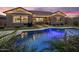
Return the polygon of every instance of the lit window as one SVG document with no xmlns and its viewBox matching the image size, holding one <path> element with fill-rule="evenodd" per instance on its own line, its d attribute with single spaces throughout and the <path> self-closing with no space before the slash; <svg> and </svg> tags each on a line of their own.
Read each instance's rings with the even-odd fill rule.
<svg viewBox="0 0 79 59">
<path fill-rule="evenodd" d="M 60 19 L 57 19 L 57 22 L 60 22 Z"/>
<path fill-rule="evenodd" d="M 21 23 L 28 23 L 28 16 L 21 16 Z"/>
<path fill-rule="evenodd" d="M 58 22 L 62 22 L 64 18 L 62 17 L 59 18 L 58 16 L 56 21 Z"/>
<path fill-rule="evenodd" d="M 43 18 L 36 18 L 36 22 L 43 22 Z"/>
<path fill-rule="evenodd" d="M 13 16 L 13 23 L 28 23 L 28 16 L 21 16 L 17 15 L 19 16 Z"/>
<path fill-rule="evenodd" d="M 20 23 L 20 16 L 13 16 L 13 23 Z"/>
</svg>

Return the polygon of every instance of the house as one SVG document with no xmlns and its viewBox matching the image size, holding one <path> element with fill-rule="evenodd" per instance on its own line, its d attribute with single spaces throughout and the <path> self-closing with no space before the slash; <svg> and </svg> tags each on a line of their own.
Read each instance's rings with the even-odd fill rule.
<svg viewBox="0 0 79 59">
<path fill-rule="evenodd" d="M 29 24 L 30 27 L 32 24 L 32 13 L 25 9 L 20 7 L 17 7 L 19 8 L 15 8 L 4 12 L 2 12 L 6 14 L 6 19 L 7 17 L 6 22 L 6 26 L 8 27 L 10 27 L 21 26 L 19 27 L 23 26 L 27 26 Z"/>
<path fill-rule="evenodd" d="M 67 14 L 65 21 L 65 22 L 67 25 L 68 26 L 79 26 L 79 11 L 72 11 L 74 12 L 70 11 L 72 12 L 65 12 L 66 16 Z"/>
<path fill-rule="evenodd" d="M 60 11 L 56 11 L 58 12 L 54 12 L 51 16 L 51 24 L 53 25 L 57 25 L 57 26 L 61 25 L 65 25 L 65 22 L 66 14 Z"/>
<path fill-rule="evenodd" d="M 66 15 L 62 12 L 58 11 L 54 13 L 46 11 L 33 11 L 27 10 L 21 7 L 18 7 L 16 8 L 2 12 L 6 14 L 6 26 L 9 27 L 14 27 L 19 26 L 20 27 L 27 26 L 40 25 L 46 24 L 49 25 L 55 25 L 60 26 L 61 25 L 65 25 L 64 20 Z"/>
<path fill-rule="evenodd" d="M 53 12 L 41 11 L 29 11 L 33 14 L 32 18 L 33 16 L 32 21 L 33 19 L 33 25 L 41 24 L 40 25 L 46 24 L 50 24 L 50 20 L 51 22 L 50 17 L 52 13 Z"/>
<path fill-rule="evenodd" d="M 6 25 L 6 16 L 0 15 L 0 28 L 7 26 Z"/>
</svg>

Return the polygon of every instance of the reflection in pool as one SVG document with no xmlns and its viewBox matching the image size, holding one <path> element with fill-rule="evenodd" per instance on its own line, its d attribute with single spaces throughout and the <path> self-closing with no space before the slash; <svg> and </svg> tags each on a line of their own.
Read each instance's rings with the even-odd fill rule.
<svg viewBox="0 0 79 59">
<path fill-rule="evenodd" d="M 65 29 L 47 29 L 43 30 L 33 31 L 29 31 L 27 32 L 26 30 L 24 38 L 20 38 L 16 41 L 15 46 L 20 46 L 19 51 L 31 51 L 33 50 L 33 47 L 34 49 L 37 48 L 36 51 L 43 51 L 45 49 L 49 49 L 50 51 L 50 45 L 46 43 L 44 43 L 44 42 L 52 40 L 62 40 L 64 37 L 65 33 Z M 69 33 L 66 35 L 71 35 L 73 31 L 73 36 L 75 32 L 75 35 L 79 35 L 79 30 L 75 29 L 67 29 L 67 33 Z M 53 46 L 53 48 L 54 48 L 54 47 Z M 32 50 L 31 50 L 31 49 L 32 49 Z"/>
</svg>

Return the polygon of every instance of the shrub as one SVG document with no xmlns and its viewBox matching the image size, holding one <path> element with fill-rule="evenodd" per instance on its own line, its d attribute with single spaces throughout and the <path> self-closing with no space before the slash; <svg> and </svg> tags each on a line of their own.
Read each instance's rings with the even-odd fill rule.
<svg viewBox="0 0 79 59">
<path fill-rule="evenodd" d="M 78 52 L 79 50 L 79 37 L 73 36 L 74 37 L 70 37 L 67 41 L 69 43 L 65 44 L 65 42 L 61 40 L 51 41 L 49 43 L 51 46 L 52 48 L 54 45 L 55 49 L 59 50 L 57 51 L 66 52 Z"/>
</svg>

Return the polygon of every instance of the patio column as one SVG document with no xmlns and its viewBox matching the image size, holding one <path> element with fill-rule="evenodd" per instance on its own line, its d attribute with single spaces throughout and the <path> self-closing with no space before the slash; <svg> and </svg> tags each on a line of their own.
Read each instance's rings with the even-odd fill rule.
<svg viewBox="0 0 79 59">
<path fill-rule="evenodd" d="M 50 24 L 50 20 L 49 17 L 46 17 L 46 20 L 47 24 Z"/>
</svg>

